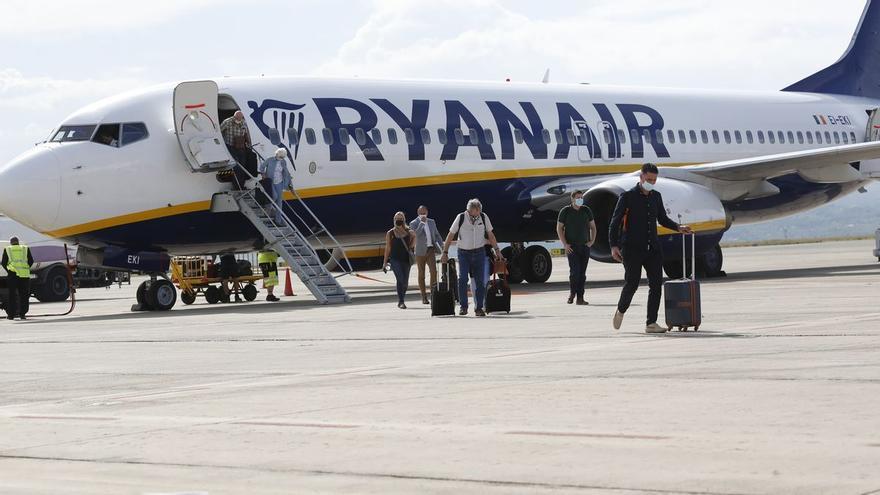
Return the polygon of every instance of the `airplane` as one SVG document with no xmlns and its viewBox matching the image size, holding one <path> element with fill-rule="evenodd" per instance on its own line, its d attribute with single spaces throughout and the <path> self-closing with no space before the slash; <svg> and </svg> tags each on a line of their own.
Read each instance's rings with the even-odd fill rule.
<svg viewBox="0 0 880 495">
<path fill-rule="evenodd" d="M 504 254 L 511 265 L 511 282 L 543 283 L 551 275 L 552 259 L 546 247 L 531 242 L 555 239 L 556 212 L 567 203 L 571 190 L 584 190 L 600 230 L 590 257 L 611 263 L 607 224 L 618 196 L 637 182 L 636 172 L 645 161 L 661 167 L 657 188 L 663 195 L 670 216 L 692 226 L 697 233 L 698 268 L 709 277 L 722 273 L 723 256 L 719 243 L 731 225 L 763 221 L 811 210 L 880 179 L 880 56 L 873 47 L 880 45 L 880 1 L 868 0 L 848 49 L 836 63 L 779 91 L 733 91 L 601 86 L 582 84 L 343 79 L 308 77 L 227 77 L 204 81 L 182 81 L 130 92 L 89 105 L 66 118 L 44 141 L 0 168 L 0 211 L 41 233 L 78 245 L 82 258 L 106 268 L 160 274 L 167 270 L 167 256 L 253 250 L 266 243 L 254 225 L 242 213 L 218 208 L 213 198 L 235 187 L 220 176 L 236 164 L 222 138 L 218 123 L 242 110 L 255 154 L 269 157 L 278 146 L 286 149 L 297 197 L 287 193 L 289 204 L 304 201 L 344 248 L 374 256 L 395 211 L 412 214 L 423 203 L 444 229 L 472 197 L 480 198 L 501 242 L 510 243 Z M 680 237 L 661 229 L 668 275 L 681 274 Z"/>
</svg>

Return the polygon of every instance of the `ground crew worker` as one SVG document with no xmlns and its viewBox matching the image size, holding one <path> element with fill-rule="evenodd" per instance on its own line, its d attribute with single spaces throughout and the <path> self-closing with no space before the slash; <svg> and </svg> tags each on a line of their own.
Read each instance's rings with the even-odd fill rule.
<svg viewBox="0 0 880 495">
<path fill-rule="evenodd" d="M 662 287 L 662 250 L 657 233 L 657 223 L 671 230 L 687 234 L 693 232 L 687 225 L 679 225 L 668 217 L 660 193 L 654 189 L 658 174 L 658 169 L 655 164 L 647 163 L 642 166 L 639 182 L 635 187 L 621 194 L 613 213 L 609 228 L 609 239 L 613 259 L 624 264 L 625 270 L 625 282 L 613 320 L 613 328 L 620 329 L 623 318 L 640 283 L 642 267 L 645 268 L 649 284 L 648 311 L 646 325 L 646 333 L 663 333 L 667 329 L 657 324 Z"/>
<path fill-rule="evenodd" d="M 274 295 L 274 287 L 279 284 L 278 268 L 277 264 L 278 254 L 272 250 L 261 250 L 258 254 L 258 263 L 264 277 L 263 284 L 268 294 L 266 300 L 270 302 L 276 302 L 280 299 Z"/>
<path fill-rule="evenodd" d="M 292 187 L 292 178 L 286 166 L 287 150 L 283 148 L 278 148 L 273 157 L 268 158 L 261 163 L 258 170 L 264 179 L 270 179 L 272 184 L 270 192 L 274 204 L 275 202 L 275 219 L 277 224 L 282 225 L 284 222 L 282 213 L 283 199 L 283 191 L 286 185 Z"/>
<path fill-rule="evenodd" d="M 597 229 L 593 214 L 590 208 L 584 204 L 583 191 L 577 190 L 570 193 L 571 204 L 564 207 L 559 212 L 557 222 L 557 234 L 567 256 L 570 270 L 570 293 L 567 303 L 572 304 L 577 298 L 577 305 L 588 305 L 584 297 L 587 266 L 590 258 L 590 249 L 595 240 Z"/>
<path fill-rule="evenodd" d="M 9 246 L 4 249 L 0 263 L 7 273 L 8 300 L 6 309 L 7 319 L 12 320 L 17 317 L 24 321 L 29 308 L 29 301 L 30 291 L 29 287 L 30 277 L 30 268 L 34 262 L 32 255 L 28 247 L 19 243 L 18 237 L 11 237 Z"/>
</svg>

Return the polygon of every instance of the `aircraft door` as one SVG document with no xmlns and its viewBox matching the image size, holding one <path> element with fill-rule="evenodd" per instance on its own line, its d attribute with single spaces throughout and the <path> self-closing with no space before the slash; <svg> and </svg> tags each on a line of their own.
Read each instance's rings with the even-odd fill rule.
<svg viewBox="0 0 880 495">
<path fill-rule="evenodd" d="M 597 129 L 599 130 L 597 138 L 600 144 L 599 147 L 601 155 L 604 161 L 613 161 L 619 154 L 620 144 L 619 137 L 615 131 L 614 125 L 607 121 L 598 121 Z"/>
<path fill-rule="evenodd" d="M 232 167 L 235 163 L 226 146 L 220 130 L 218 107 L 218 85 L 213 81 L 195 81 L 180 83 L 174 90 L 173 112 L 176 133 L 183 153 L 194 172 L 213 172 Z"/>
<path fill-rule="evenodd" d="M 880 109 L 876 108 L 870 112 L 867 125 L 865 141 L 880 141 Z M 880 160 L 865 160 L 860 163 L 860 172 L 867 178 L 871 178 L 880 179 Z"/>
<path fill-rule="evenodd" d="M 581 163 L 588 163 L 592 161 L 594 147 L 597 145 L 592 138 L 592 134 L 586 121 L 575 121 L 575 146 L 578 158 Z"/>
</svg>

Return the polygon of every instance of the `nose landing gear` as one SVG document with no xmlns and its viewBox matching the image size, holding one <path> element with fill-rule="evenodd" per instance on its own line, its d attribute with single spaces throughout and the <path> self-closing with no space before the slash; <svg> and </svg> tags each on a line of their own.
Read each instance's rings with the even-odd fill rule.
<svg viewBox="0 0 880 495">
<path fill-rule="evenodd" d="M 142 282 L 138 287 L 136 294 L 137 304 L 132 306 L 132 311 L 167 311 L 173 308 L 177 300 L 177 290 L 173 283 L 166 279 L 159 277 L 153 273 L 150 280 Z"/>
</svg>

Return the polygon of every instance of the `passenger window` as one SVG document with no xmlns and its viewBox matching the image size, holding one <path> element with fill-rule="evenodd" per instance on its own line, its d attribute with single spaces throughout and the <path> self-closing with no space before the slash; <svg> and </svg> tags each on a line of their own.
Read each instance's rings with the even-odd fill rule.
<svg viewBox="0 0 880 495">
<path fill-rule="evenodd" d="M 611 144 L 612 135 L 612 131 L 607 127 L 603 127 L 603 128 L 602 132 L 603 138 L 606 144 Z M 657 131 L 660 132 L 662 131 Z"/>
<path fill-rule="evenodd" d="M 396 130 L 394 129 L 389 128 L 388 130 L 387 128 L 388 140 L 389 144 L 394 145 L 398 144 L 398 138 Z"/>
<path fill-rule="evenodd" d="M 91 141 L 94 142 L 114 147 L 119 147 L 120 124 L 104 124 L 100 126 Z"/>
<path fill-rule="evenodd" d="M 637 130 L 633 129 L 630 132 L 632 143 L 637 144 L 641 142 L 641 140 Z"/>
<path fill-rule="evenodd" d="M 437 131 L 438 139 L 439 143 L 444 145 L 448 142 L 446 130 L 440 127 Z"/>
<path fill-rule="evenodd" d="M 806 134 L 806 138 L 807 144 L 813 144 L 813 137 L 811 132 L 808 131 L 804 134 Z"/>
<path fill-rule="evenodd" d="M 414 145 L 415 143 L 415 136 L 413 130 L 410 128 L 406 128 L 404 131 L 406 141 L 408 145 Z"/>
<path fill-rule="evenodd" d="M 686 144 L 687 142 L 687 140 L 686 135 L 684 130 L 679 130 L 678 133 L 679 142 L 682 144 Z"/>
<path fill-rule="evenodd" d="M 656 130 L 655 133 L 655 142 L 659 144 L 663 144 L 663 134 L 661 130 Z"/>
<path fill-rule="evenodd" d="M 741 144 L 742 142 L 742 135 L 740 131 L 739 130 L 735 130 L 734 133 L 734 137 L 735 141 L 737 144 Z"/>
<path fill-rule="evenodd" d="M 708 134 L 705 130 L 701 130 L 700 133 L 701 140 L 703 144 L 708 144 L 709 140 L 708 138 Z"/>
<path fill-rule="evenodd" d="M 478 144 L 480 140 L 479 141 L 479 136 L 477 130 L 473 128 L 468 129 L 468 134 L 470 138 L 471 144 Z"/>
<path fill-rule="evenodd" d="M 456 144 L 460 146 L 464 145 L 464 139 L 462 131 L 460 128 L 455 128 L 454 131 L 454 136 Z"/>
<path fill-rule="evenodd" d="M 832 140 L 831 135 L 829 131 L 825 131 L 824 133 L 825 141 L 827 144 L 831 144 L 832 142 Z"/>
<path fill-rule="evenodd" d="M 287 130 L 288 139 L 291 145 L 294 146 L 299 142 L 299 140 L 296 129 L 292 127 Z M 123 138 L 125 135 L 125 129 L 123 129 Z"/>
<path fill-rule="evenodd" d="M 122 131 L 122 146 L 124 146 L 148 138 L 148 132 L 145 123 L 124 123 Z"/>
<path fill-rule="evenodd" d="M 543 141 L 546 144 L 551 144 L 552 140 L 551 141 L 551 136 L 549 130 L 545 129 L 542 129 L 542 133 Z"/>
<path fill-rule="evenodd" d="M 823 144 L 823 140 L 821 132 L 817 131 L 815 133 L 815 140 L 817 144 Z"/>
<path fill-rule="evenodd" d="M 783 132 L 784 131 L 777 131 L 778 142 L 781 144 L 785 144 L 785 136 Z"/>
<path fill-rule="evenodd" d="M 851 140 L 852 143 L 856 143 L 857 141 L 856 136 L 854 132 L 850 132 Z"/>
<path fill-rule="evenodd" d="M 306 141 L 309 145 L 313 145 L 317 142 L 315 130 L 311 128 L 306 128 L 305 133 Z"/>
<path fill-rule="evenodd" d="M 355 139 L 356 143 L 360 146 L 364 146 L 366 143 L 366 132 L 361 128 L 356 128 L 355 131 Z"/>
<path fill-rule="evenodd" d="M 767 134 L 768 142 L 771 144 L 775 144 L 775 133 L 772 131 L 768 131 Z"/>
<path fill-rule="evenodd" d="M 578 144 L 577 143 L 576 137 L 573 130 L 571 129 L 567 129 L 566 131 L 566 135 L 568 139 L 568 144 L 574 145 Z"/>
<path fill-rule="evenodd" d="M 379 129 L 373 128 L 370 132 L 373 141 L 375 145 L 380 145 L 382 142 L 382 137 L 381 133 Z"/>
<path fill-rule="evenodd" d="M 834 130 L 833 135 L 835 144 L 839 144 L 840 142 L 840 137 L 838 132 Z"/>
<path fill-rule="evenodd" d="M 794 144 L 794 135 L 792 131 L 788 131 L 787 133 L 788 143 L 793 144 Z"/>
<path fill-rule="evenodd" d="M 589 142 L 586 130 L 583 128 L 579 128 L 579 132 L 580 144 L 586 145 Z"/>
<path fill-rule="evenodd" d="M 667 139 L 669 143 L 674 144 L 675 142 L 675 135 L 674 131 L 670 130 L 668 130 L 667 133 Z"/>
<path fill-rule="evenodd" d="M 325 128 L 323 129 L 322 130 L 322 134 L 324 142 L 327 145 L 332 145 L 334 141 L 333 138 L 333 134 L 330 128 Z"/>
<path fill-rule="evenodd" d="M 746 139 L 749 144 L 753 144 L 754 140 L 753 136 L 752 131 L 748 130 L 744 133 L 746 134 Z"/>
<path fill-rule="evenodd" d="M 724 130 L 723 132 L 724 138 L 726 144 L 731 144 L 731 135 L 729 131 L 728 130 Z"/>
<path fill-rule="evenodd" d="M 515 128 L 513 133 L 514 135 L 515 140 L 517 144 L 521 144 L 524 142 L 523 135 L 520 129 L 519 128 Z"/>
<path fill-rule="evenodd" d="M 711 131 L 713 142 L 715 144 L 719 144 L 720 142 L 720 138 L 719 134 L 717 130 L 712 130 L 714 131 Z"/>
<path fill-rule="evenodd" d="M 690 129 L 689 134 L 691 144 L 696 144 L 697 142 L 697 136 L 695 131 Z"/>
<path fill-rule="evenodd" d="M 347 129 L 343 128 L 339 128 L 339 142 L 342 144 L 347 146 L 350 142 L 350 137 Z"/>
<path fill-rule="evenodd" d="M 651 134 L 649 130 L 644 130 L 643 133 L 644 142 L 649 145 L 652 141 L 652 137 Z"/>
<path fill-rule="evenodd" d="M 422 143 L 426 144 L 430 144 L 431 142 L 431 138 L 429 130 L 425 128 L 421 128 L 423 129 L 420 129 L 420 134 Z"/>
<path fill-rule="evenodd" d="M 624 144 L 627 142 L 627 138 L 626 133 L 623 129 L 618 129 L 617 134 L 618 132 L 618 138 L 620 142 L 620 143 Z"/>
<path fill-rule="evenodd" d="M 848 144 L 848 136 L 846 132 L 842 132 L 841 134 L 843 143 L 846 144 Z"/>
<path fill-rule="evenodd" d="M 757 137 L 759 144 L 764 144 L 765 142 L 764 134 L 763 131 L 759 131 L 761 130 L 757 131 Z"/>
<path fill-rule="evenodd" d="M 484 129 L 483 133 L 484 137 L 486 143 L 490 145 L 494 143 L 494 138 L 493 133 L 491 129 Z"/>
<path fill-rule="evenodd" d="M 802 132 L 801 131 L 797 131 L 797 139 L 799 144 L 804 144 L 804 137 Z"/>
<path fill-rule="evenodd" d="M 556 129 L 554 132 L 554 133 L 556 140 L 557 143 L 562 143 L 563 141 L 563 135 L 561 130 L 560 129 Z"/>
</svg>

